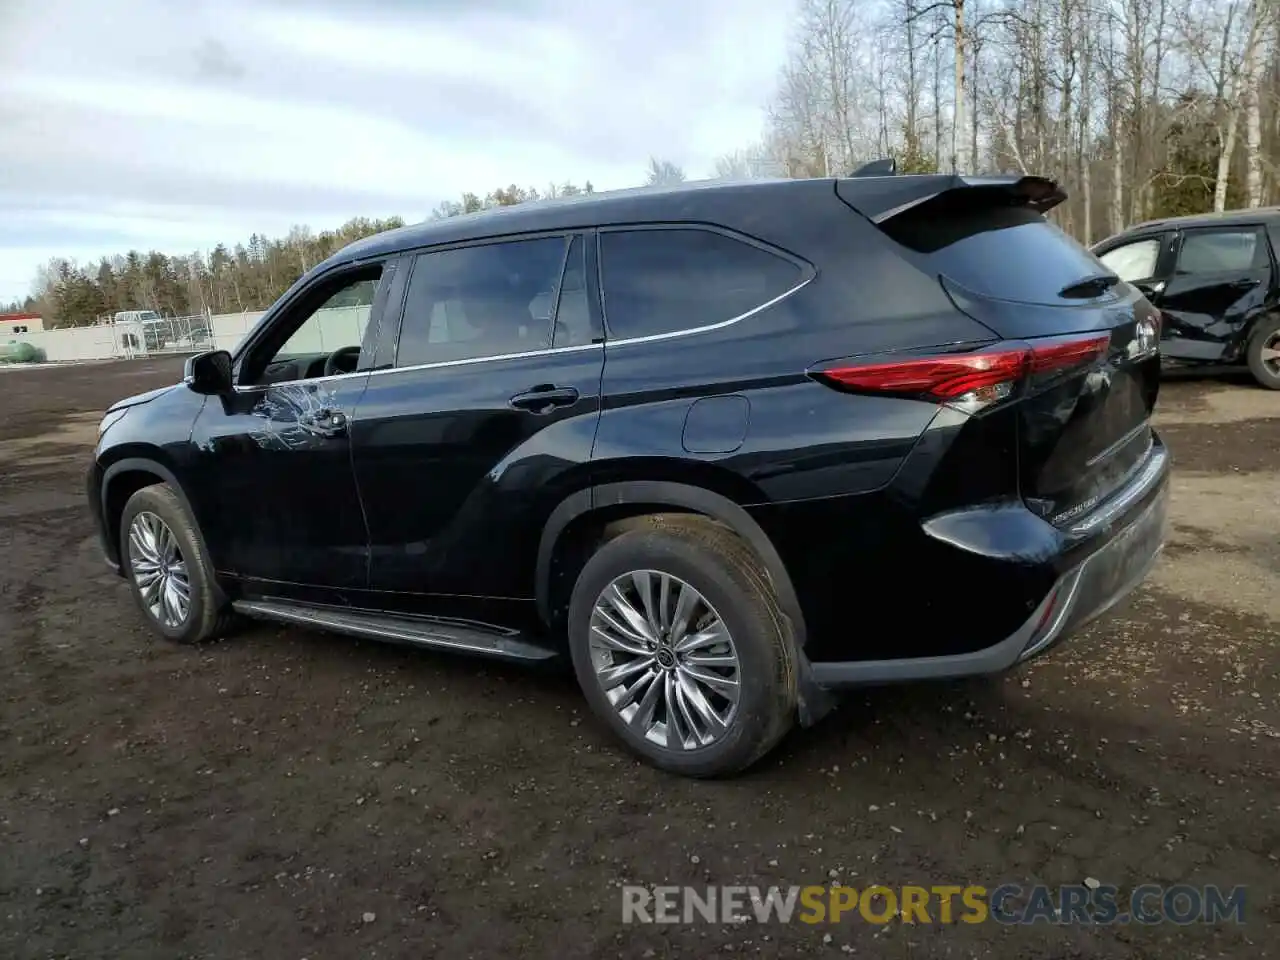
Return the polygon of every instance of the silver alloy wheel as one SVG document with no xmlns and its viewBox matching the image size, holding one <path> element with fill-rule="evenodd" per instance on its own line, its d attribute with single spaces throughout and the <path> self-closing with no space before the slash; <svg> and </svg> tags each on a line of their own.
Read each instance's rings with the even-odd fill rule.
<svg viewBox="0 0 1280 960">
<path fill-rule="evenodd" d="M 642 569 L 617 577 L 602 592 L 592 610 L 589 647 L 593 668 L 603 691 L 624 722 L 651 742 L 673 750 L 695 749 L 715 743 L 726 733 L 735 719 L 740 687 L 740 665 L 732 637 L 718 613 L 696 589 L 673 575 Z"/>
<path fill-rule="evenodd" d="M 1270 335 L 1263 343 L 1261 347 L 1260 356 L 1263 365 L 1273 375 L 1280 376 L 1280 329 Z"/>
<path fill-rule="evenodd" d="M 144 510 L 134 517 L 130 526 L 128 546 L 130 569 L 145 607 L 158 622 L 170 629 L 184 625 L 190 610 L 190 585 L 187 566 L 175 537 L 166 523 L 154 513 Z"/>
</svg>

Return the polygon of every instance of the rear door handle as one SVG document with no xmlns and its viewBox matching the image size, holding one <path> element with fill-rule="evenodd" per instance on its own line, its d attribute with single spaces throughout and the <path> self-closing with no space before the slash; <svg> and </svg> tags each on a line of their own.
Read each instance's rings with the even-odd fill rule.
<svg viewBox="0 0 1280 960">
<path fill-rule="evenodd" d="M 577 389 L 570 387 L 559 388 L 546 384 L 518 394 L 510 398 L 509 403 L 514 408 L 538 412 L 547 412 L 556 407 L 571 405 L 577 401 L 580 395 Z"/>
<path fill-rule="evenodd" d="M 346 435 L 347 429 L 347 418 L 343 412 L 326 409 L 322 409 L 301 416 L 298 421 L 299 425 L 309 432 L 325 437 L 335 438 Z"/>
</svg>

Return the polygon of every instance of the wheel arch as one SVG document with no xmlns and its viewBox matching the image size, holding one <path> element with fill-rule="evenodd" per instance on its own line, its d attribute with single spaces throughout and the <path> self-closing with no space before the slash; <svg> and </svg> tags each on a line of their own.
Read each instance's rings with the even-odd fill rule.
<svg viewBox="0 0 1280 960">
<path fill-rule="evenodd" d="M 1239 342 L 1242 348 L 1246 348 L 1260 329 L 1270 322 L 1280 320 L 1280 295 L 1274 300 L 1268 303 L 1266 307 L 1255 312 L 1242 326 L 1239 336 Z"/>
<path fill-rule="evenodd" d="M 803 615 L 793 583 L 779 553 L 763 529 L 741 505 L 712 490 L 671 481 L 646 480 L 608 483 L 577 491 L 564 499 L 552 512 L 544 528 L 539 545 L 535 575 L 536 602 L 540 619 L 550 626 L 562 616 L 561 604 L 567 609 L 567 592 L 557 578 L 565 567 L 574 572 L 587 557 L 574 554 L 594 544 L 582 542 L 584 537 L 627 519 L 662 512 L 680 512 L 704 516 L 727 527 L 750 545 L 764 565 L 783 612 L 791 622 L 792 634 L 798 648 L 803 648 L 806 635 Z"/>
<path fill-rule="evenodd" d="M 193 524 L 198 525 L 191 504 L 172 470 L 158 459 L 148 456 L 127 456 L 104 467 L 99 494 L 99 508 L 101 512 L 104 536 L 104 547 L 111 562 L 119 568 L 123 558 L 119 555 L 120 523 L 125 504 L 137 490 L 159 483 L 167 484 L 181 502 Z"/>
</svg>

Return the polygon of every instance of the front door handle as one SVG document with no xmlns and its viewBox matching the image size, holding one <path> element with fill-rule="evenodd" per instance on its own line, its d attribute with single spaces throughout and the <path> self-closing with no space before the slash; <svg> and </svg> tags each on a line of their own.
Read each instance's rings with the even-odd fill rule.
<svg viewBox="0 0 1280 960">
<path fill-rule="evenodd" d="M 509 399 L 509 404 L 513 407 L 537 413 L 545 413 L 557 407 L 572 405 L 579 399 L 579 391 L 571 387 L 559 388 L 552 385 L 545 385 L 517 394 Z"/>
<path fill-rule="evenodd" d="M 326 408 L 299 416 L 298 424 L 309 432 L 325 437 L 333 438 L 345 436 L 347 431 L 347 418 L 342 411 L 331 410 Z"/>
</svg>

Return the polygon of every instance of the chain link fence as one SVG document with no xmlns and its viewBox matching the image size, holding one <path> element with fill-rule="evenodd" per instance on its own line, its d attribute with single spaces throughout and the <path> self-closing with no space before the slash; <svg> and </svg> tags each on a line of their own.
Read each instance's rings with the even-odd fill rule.
<svg viewBox="0 0 1280 960">
<path fill-rule="evenodd" d="M 214 348 L 214 340 L 209 316 L 201 314 L 187 316 L 151 318 L 140 320 L 122 321 L 116 324 L 115 339 L 121 355 L 139 357 L 160 354 L 200 352 Z"/>
</svg>

